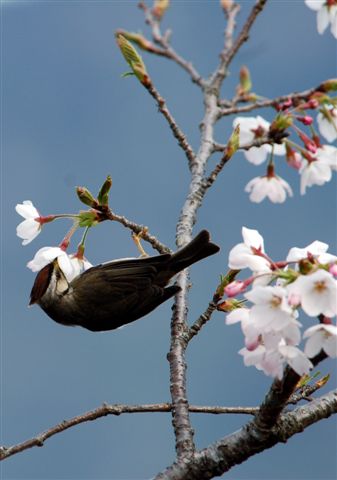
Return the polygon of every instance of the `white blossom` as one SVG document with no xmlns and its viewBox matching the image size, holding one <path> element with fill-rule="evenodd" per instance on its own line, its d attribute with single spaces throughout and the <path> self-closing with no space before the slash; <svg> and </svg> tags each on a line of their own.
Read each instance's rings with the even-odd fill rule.
<svg viewBox="0 0 337 480">
<path fill-rule="evenodd" d="M 267 332 L 272 330 L 276 332 L 281 331 L 290 324 L 296 321 L 294 311 L 287 301 L 287 290 L 281 287 L 275 286 L 256 286 L 251 291 L 246 293 L 245 297 L 254 304 L 250 311 L 249 320 L 254 323 L 254 325 L 257 330 L 262 333 Z"/>
<path fill-rule="evenodd" d="M 271 124 L 260 116 L 255 117 L 236 117 L 233 122 L 233 129 L 240 125 L 240 148 L 250 144 L 255 140 L 266 137 Z M 259 147 L 252 147 L 248 150 L 244 152 L 244 154 L 248 161 L 256 165 L 259 165 L 265 161 L 268 155 L 273 150 L 274 155 L 286 155 L 286 150 L 284 144 L 274 144 L 273 147 L 269 144 L 265 144 Z"/>
<path fill-rule="evenodd" d="M 327 253 L 329 245 L 323 242 L 316 240 L 307 246 L 303 248 L 294 247 L 290 249 L 286 259 L 287 262 L 297 262 L 304 259 L 308 258 L 308 255 L 312 256 L 318 260 L 318 262 L 322 264 L 331 263 L 337 260 L 337 256 Z"/>
<path fill-rule="evenodd" d="M 306 355 L 310 358 L 312 358 L 316 355 L 323 349 L 327 355 L 333 358 L 337 358 L 337 326 L 330 324 L 318 324 L 307 329 L 304 333 L 303 338 L 308 338 L 304 350 Z"/>
<path fill-rule="evenodd" d="M 292 190 L 289 184 L 285 180 L 278 176 L 264 176 L 260 177 L 256 177 L 249 181 L 245 188 L 246 192 L 250 193 L 249 197 L 252 202 L 259 203 L 267 197 L 274 203 L 282 203 L 286 200 L 287 194 L 291 197 L 293 196 Z"/>
<path fill-rule="evenodd" d="M 301 306 L 305 313 L 310 316 L 317 316 L 321 314 L 331 318 L 337 314 L 337 282 L 331 274 L 324 270 L 320 269 L 307 275 L 301 275 L 292 283 L 288 287 L 289 295 L 294 294 L 299 296 L 301 302 Z"/>
<path fill-rule="evenodd" d="M 17 213 L 22 216 L 25 220 L 18 225 L 16 230 L 17 236 L 23 239 L 22 245 L 27 245 L 40 233 L 41 229 L 41 223 L 39 222 L 40 214 L 31 201 L 27 200 L 21 204 L 17 204 L 15 208 Z"/>
<path fill-rule="evenodd" d="M 333 5 L 329 4 L 327 0 L 305 0 L 305 4 L 311 9 L 317 11 L 317 29 L 319 34 L 323 34 L 327 27 L 331 24 L 330 30 L 333 36 L 337 39 L 337 5 Z"/>
<path fill-rule="evenodd" d="M 309 373 L 310 369 L 313 368 L 313 364 L 308 358 L 301 350 L 294 346 L 288 345 L 279 345 L 279 351 L 283 358 L 287 363 L 297 374 L 301 376 Z"/>
<path fill-rule="evenodd" d="M 334 142 L 337 138 L 337 108 L 330 108 L 329 111 L 330 115 L 327 115 L 324 111 L 318 113 L 317 117 L 317 121 L 320 134 L 330 143 Z"/>
<path fill-rule="evenodd" d="M 299 171 L 301 178 L 301 182 L 300 191 L 302 195 L 306 193 L 306 188 L 316 184 L 320 186 L 332 179 L 332 170 L 337 170 L 337 148 L 331 146 L 325 145 L 320 148 L 318 148 L 316 154 L 312 154 L 312 160 L 303 159 L 303 164 Z"/>
<path fill-rule="evenodd" d="M 58 247 L 44 247 L 39 249 L 32 260 L 27 263 L 27 267 L 31 269 L 33 272 L 37 272 L 57 258 L 58 263 L 60 267 L 67 279 L 71 277 L 73 270 L 72 264 L 70 258 L 65 251 Z"/>
<path fill-rule="evenodd" d="M 56 259 L 60 268 L 64 274 L 68 282 L 70 282 L 76 277 L 92 266 L 92 264 L 85 259 L 80 259 L 75 255 L 69 255 L 63 250 L 59 247 L 43 247 L 36 253 L 34 257 L 31 261 L 27 263 L 27 267 L 31 269 L 33 272 L 37 272 L 50 263 Z"/>
<path fill-rule="evenodd" d="M 264 252 L 264 240 L 257 230 L 255 230 L 244 227 L 242 229 L 242 234 L 244 242 L 238 244 L 232 248 L 229 254 L 229 268 L 239 270 L 246 268 L 250 269 L 255 273 L 270 272 L 270 262 L 263 256 Z"/>
<path fill-rule="evenodd" d="M 70 260 L 72 267 L 72 271 L 70 276 L 68 275 L 67 281 L 71 281 L 82 273 L 93 266 L 92 265 L 86 258 L 78 258 L 78 256 L 74 255 L 70 255 Z"/>
</svg>

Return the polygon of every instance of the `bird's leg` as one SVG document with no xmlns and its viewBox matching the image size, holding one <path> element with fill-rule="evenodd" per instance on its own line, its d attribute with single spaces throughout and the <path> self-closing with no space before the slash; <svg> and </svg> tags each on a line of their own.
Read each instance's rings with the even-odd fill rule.
<svg viewBox="0 0 337 480">
<path fill-rule="evenodd" d="M 140 253 L 140 256 L 143 258 L 149 257 L 149 256 L 145 251 L 142 245 L 141 244 L 141 240 L 143 237 L 143 235 L 147 233 L 148 229 L 147 227 L 144 227 L 138 234 L 132 233 L 132 238 L 136 245 Z"/>
</svg>

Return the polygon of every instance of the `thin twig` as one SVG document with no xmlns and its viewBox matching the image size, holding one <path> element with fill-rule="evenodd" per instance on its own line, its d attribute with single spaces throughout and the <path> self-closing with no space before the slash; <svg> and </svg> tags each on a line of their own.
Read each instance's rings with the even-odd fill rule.
<svg viewBox="0 0 337 480">
<path fill-rule="evenodd" d="M 220 89 L 223 81 L 227 74 L 228 67 L 244 42 L 248 39 L 250 30 L 257 17 L 262 11 L 267 1 L 268 0 L 258 0 L 256 4 L 253 7 L 241 31 L 233 45 L 230 37 L 232 36 L 235 23 L 235 18 L 238 12 L 236 9 L 232 9 L 232 17 L 227 27 L 228 31 L 228 45 L 231 48 L 225 48 L 220 57 L 220 62 L 217 68 L 211 77 L 210 81 L 210 85 L 218 90 Z"/>
<path fill-rule="evenodd" d="M 217 304 L 221 298 L 221 296 L 217 294 L 215 294 L 212 299 L 204 313 L 202 313 L 192 326 L 190 328 L 188 334 L 188 339 L 186 340 L 190 341 L 194 336 L 196 336 L 206 323 L 210 320 L 213 313 L 217 308 Z"/>
<path fill-rule="evenodd" d="M 192 148 L 188 142 L 185 135 L 169 111 L 165 101 L 163 97 L 161 97 L 159 93 L 153 85 L 152 83 L 146 86 L 146 87 L 151 96 L 156 100 L 159 110 L 163 115 L 167 121 L 174 136 L 178 141 L 178 143 L 184 151 L 188 160 L 190 169 L 191 169 L 195 160 L 195 154 Z"/>
<path fill-rule="evenodd" d="M 129 220 L 125 217 L 114 213 L 111 209 L 105 209 L 101 214 L 105 215 L 107 220 L 116 221 L 120 223 L 130 230 L 136 234 L 142 234 L 142 239 L 143 239 L 151 244 L 153 248 L 157 250 L 160 254 L 169 253 L 173 253 L 171 249 L 161 242 L 153 235 L 148 232 L 148 227 L 140 224 L 137 224 Z"/>
<path fill-rule="evenodd" d="M 227 19 L 227 23 L 224 36 L 225 38 L 224 48 L 220 55 L 220 59 L 225 59 L 228 52 L 230 52 L 233 46 L 233 38 L 234 32 L 236 25 L 236 17 L 242 7 L 238 4 L 234 3 L 228 11 L 226 15 Z"/>
<path fill-rule="evenodd" d="M 261 100 L 251 104 L 242 106 L 228 106 L 228 101 L 224 101 L 224 105 L 219 111 L 220 116 L 226 116 L 234 114 L 249 112 L 256 109 L 264 108 L 272 106 L 274 107 L 288 100 L 292 100 L 294 104 L 298 103 L 303 100 L 307 100 L 316 92 L 320 92 L 321 84 L 319 87 L 313 88 L 300 92 L 295 92 L 280 96 L 273 99 Z M 218 103 L 222 106 L 223 100 Z"/>
<path fill-rule="evenodd" d="M 0 460 L 4 460 L 16 454 L 33 447 L 39 447 L 43 446 L 45 441 L 51 437 L 68 429 L 85 422 L 93 421 L 104 416 L 113 415 L 117 416 L 128 413 L 163 413 L 172 411 L 172 405 L 168 403 L 157 403 L 159 404 L 136 405 L 112 404 L 105 404 L 93 410 L 84 413 L 68 420 L 65 420 L 30 439 L 18 444 L 7 447 L 4 446 L 0 447 Z M 234 407 L 212 406 L 203 406 L 191 405 L 188 410 L 193 413 L 216 414 L 242 414 L 255 415 L 258 411 L 258 407 Z"/>
<path fill-rule="evenodd" d="M 160 55 L 165 56 L 175 62 L 187 72 L 190 76 L 193 82 L 201 87 L 205 86 L 204 85 L 204 80 L 192 64 L 192 63 L 186 60 L 176 52 L 170 44 L 168 40 L 169 35 L 162 35 L 160 28 L 160 23 L 152 14 L 150 9 L 146 6 L 145 2 L 140 2 L 139 6 L 144 12 L 146 22 L 151 28 L 153 39 L 157 44 L 161 46 L 163 50 L 159 52 L 152 52 Z"/>
<path fill-rule="evenodd" d="M 242 45 L 242 44 L 248 40 L 250 30 L 255 21 L 257 17 L 262 11 L 267 1 L 268 0 L 258 0 L 256 4 L 253 7 L 250 14 L 247 19 L 240 33 L 235 42 L 227 53 L 223 57 L 224 69 L 228 69 L 227 68 Z"/>
</svg>

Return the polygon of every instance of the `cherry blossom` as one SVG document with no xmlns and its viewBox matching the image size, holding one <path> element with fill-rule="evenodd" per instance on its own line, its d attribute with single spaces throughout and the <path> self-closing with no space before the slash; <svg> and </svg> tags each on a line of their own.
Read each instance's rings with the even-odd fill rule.
<svg viewBox="0 0 337 480">
<path fill-rule="evenodd" d="M 255 272 L 261 273 L 266 272 L 270 272 L 270 261 L 263 256 L 264 252 L 264 240 L 257 230 L 255 230 L 244 227 L 242 229 L 242 234 L 244 242 L 238 244 L 232 248 L 229 254 L 229 268 L 237 270 L 248 268 Z"/>
<path fill-rule="evenodd" d="M 337 256 L 327 253 L 329 246 L 328 244 L 321 242 L 316 240 L 307 246 L 303 248 L 294 247 L 290 249 L 286 259 L 287 262 L 297 262 L 305 259 L 311 256 L 317 259 L 319 263 L 324 264 L 331 263 L 337 260 Z"/>
<path fill-rule="evenodd" d="M 301 175 L 301 182 L 300 191 L 302 195 L 306 193 L 306 188 L 315 185 L 322 185 L 325 183 L 330 181 L 332 177 L 332 170 L 337 170 L 337 148 L 331 146 L 325 145 L 317 150 L 316 154 L 312 155 L 309 159 L 303 159 L 303 164 L 299 171 Z"/>
<path fill-rule="evenodd" d="M 331 318 L 337 314 L 337 282 L 329 272 L 320 269 L 307 275 L 301 275 L 292 283 L 288 287 L 289 294 L 294 294 L 299 296 L 301 300 L 301 306 L 305 313 L 310 316 L 317 316 L 321 314 Z"/>
<path fill-rule="evenodd" d="M 326 114 L 326 110 L 319 112 L 317 116 L 317 121 L 320 134 L 330 143 L 337 139 L 337 108 L 330 108 Z"/>
<path fill-rule="evenodd" d="M 71 281 L 76 277 L 85 271 L 93 266 L 86 258 L 80 258 L 76 255 L 70 255 L 70 260 L 72 267 L 72 272 L 70 276 L 68 274 L 68 281 Z"/>
<path fill-rule="evenodd" d="M 22 216 L 25 220 L 18 225 L 16 230 L 17 236 L 23 239 L 22 245 L 27 245 L 40 233 L 41 229 L 40 214 L 31 201 L 27 200 L 21 204 L 17 204 L 15 208 L 17 213 Z"/>
<path fill-rule="evenodd" d="M 255 328 L 262 333 L 272 330 L 276 332 L 280 331 L 292 323 L 296 323 L 294 311 L 288 302 L 287 297 L 288 293 L 286 289 L 278 286 L 259 286 L 254 287 L 250 292 L 245 293 L 245 297 L 254 304 L 250 311 L 250 319 L 254 324 Z"/>
<path fill-rule="evenodd" d="M 327 27 L 331 24 L 330 30 L 333 36 L 337 39 L 337 4 L 332 4 L 331 0 L 305 0 L 305 4 L 311 9 L 317 11 L 317 29 L 319 34 L 323 34 Z"/>
<path fill-rule="evenodd" d="M 330 324 L 321 324 L 310 327 L 304 333 L 303 338 L 308 338 L 304 350 L 306 355 L 310 358 L 312 358 L 316 355 L 322 350 L 329 356 L 333 358 L 337 358 L 337 326 Z"/>
<path fill-rule="evenodd" d="M 266 137 L 271 124 L 260 116 L 255 117 L 236 117 L 233 122 L 233 129 L 240 125 L 240 146 L 243 147 L 250 144 L 256 140 Z M 265 144 L 259 147 L 252 147 L 245 151 L 244 154 L 248 161 L 256 165 L 260 165 L 266 160 L 268 155 L 273 150 L 274 155 L 286 155 L 286 150 L 284 144 L 275 144 L 272 146 L 269 144 Z"/>
<path fill-rule="evenodd" d="M 253 178 L 246 186 L 245 189 L 246 192 L 251 193 L 249 197 L 252 202 L 259 203 L 267 197 L 274 203 L 282 203 L 286 200 L 287 194 L 291 197 L 293 196 L 292 190 L 289 184 L 285 180 L 280 177 L 275 175 L 270 177 L 267 174 L 266 176 L 258 177 Z"/>
<path fill-rule="evenodd" d="M 39 249 L 32 260 L 27 263 L 27 267 L 31 269 L 33 272 L 37 272 L 57 258 L 58 263 L 60 267 L 67 279 L 71 277 L 73 272 L 72 264 L 70 258 L 65 251 L 58 247 L 44 247 Z"/>
<path fill-rule="evenodd" d="M 74 255 L 68 255 L 64 250 L 59 247 L 43 247 L 36 253 L 34 257 L 27 265 L 33 272 L 37 272 L 50 263 L 56 259 L 60 268 L 64 274 L 68 282 L 70 282 L 76 277 L 92 266 L 92 264 L 85 259 L 81 259 Z"/>
<path fill-rule="evenodd" d="M 298 375 L 303 376 L 304 374 L 308 374 L 310 370 L 313 366 L 312 362 L 307 358 L 306 354 L 296 347 L 291 345 L 279 345 L 279 352 L 287 363 Z"/>
<path fill-rule="evenodd" d="M 259 337 L 260 333 L 256 328 L 253 322 L 249 319 L 250 311 L 248 308 L 239 308 L 234 310 L 227 315 L 226 320 L 226 325 L 231 325 L 236 323 L 241 322 L 241 328 L 243 333 L 245 337 L 245 342 L 246 348 L 250 351 L 256 349 L 259 344 Z"/>
</svg>

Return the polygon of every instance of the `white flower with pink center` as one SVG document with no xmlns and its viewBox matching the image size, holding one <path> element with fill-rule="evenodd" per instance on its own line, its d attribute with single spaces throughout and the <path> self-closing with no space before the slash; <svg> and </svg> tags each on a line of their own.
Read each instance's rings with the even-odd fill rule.
<svg viewBox="0 0 337 480">
<path fill-rule="evenodd" d="M 38 272 L 39 271 L 48 264 L 52 262 L 56 259 L 60 268 L 64 274 L 68 282 L 70 282 L 76 277 L 92 266 L 90 262 L 85 259 L 80 259 L 75 255 L 69 255 L 63 250 L 59 247 L 43 247 L 36 253 L 34 257 L 31 261 L 27 263 L 27 267 L 34 272 Z"/>
<path fill-rule="evenodd" d="M 256 273 L 270 272 L 270 261 L 264 257 L 264 240 L 257 230 L 255 230 L 244 227 L 242 229 L 243 243 L 238 244 L 232 248 L 229 254 L 229 268 L 236 270 L 240 270 L 246 268 L 250 269 Z"/>
<path fill-rule="evenodd" d="M 303 159 L 303 164 L 299 171 L 301 178 L 300 192 L 303 196 L 306 192 L 306 188 L 315 185 L 321 186 L 325 183 L 330 181 L 332 177 L 332 170 L 337 170 L 337 148 L 328 145 L 324 145 L 320 148 L 318 148 L 316 153 L 311 155 L 311 160 Z"/>
<path fill-rule="evenodd" d="M 337 358 L 337 326 L 330 324 L 321 324 L 310 327 L 304 333 L 303 337 L 308 339 L 305 346 L 305 354 L 310 358 L 312 358 L 318 354 L 322 350 L 329 356 L 333 358 Z"/>
<path fill-rule="evenodd" d="M 337 282 L 331 274 L 323 269 L 320 269 L 307 275 L 301 275 L 292 283 L 288 287 L 289 295 L 297 294 L 300 299 L 302 308 L 307 315 L 316 317 L 321 314 L 330 317 L 334 317 L 337 313 Z"/>
<path fill-rule="evenodd" d="M 25 220 L 18 225 L 16 230 L 17 236 L 23 239 L 22 245 L 27 245 L 40 233 L 41 229 L 41 223 L 39 222 L 40 214 L 31 201 L 27 200 L 21 204 L 17 204 L 15 208 L 17 213 L 22 216 Z"/>
<path fill-rule="evenodd" d="M 240 148 L 248 145 L 257 140 L 262 139 L 267 137 L 271 124 L 260 116 L 255 117 L 236 117 L 233 122 L 233 129 L 240 125 Z M 250 162 L 256 165 L 260 165 L 266 160 L 268 155 L 273 150 L 274 155 L 286 155 L 286 150 L 284 144 L 275 144 L 272 146 L 269 144 L 264 144 L 259 147 L 252 147 L 248 150 L 244 152 L 246 159 Z"/>
<path fill-rule="evenodd" d="M 278 286 L 256 286 L 249 292 L 245 294 L 245 297 L 254 304 L 250 311 L 249 319 L 253 323 L 255 328 L 261 333 L 272 331 L 279 332 L 286 328 L 289 324 L 296 323 L 296 316 L 291 306 L 289 305 L 287 296 L 288 294 L 287 290 Z"/>
<path fill-rule="evenodd" d="M 327 253 L 329 246 L 328 244 L 316 240 L 307 246 L 303 248 L 294 247 L 290 249 L 286 259 L 287 262 L 297 262 L 305 259 L 311 256 L 317 259 L 319 263 L 324 264 L 331 263 L 337 260 L 337 256 Z"/>
<path fill-rule="evenodd" d="M 286 200 L 287 196 L 292 197 L 293 193 L 291 187 L 285 180 L 280 177 L 275 175 L 269 177 L 267 174 L 266 176 L 256 177 L 249 181 L 245 188 L 245 191 L 250 194 L 249 197 L 252 202 L 259 203 L 263 201 L 267 197 L 271 202 L 276 203 L 282 203 Z"/>
<path fill-rule="evenodd" d="M 330 143 L 334 142 L 337 138 L 337 108 L 327 108 L 318 113 L 317 117 L 317 121 L 320 134 Z"/>
</svg>

